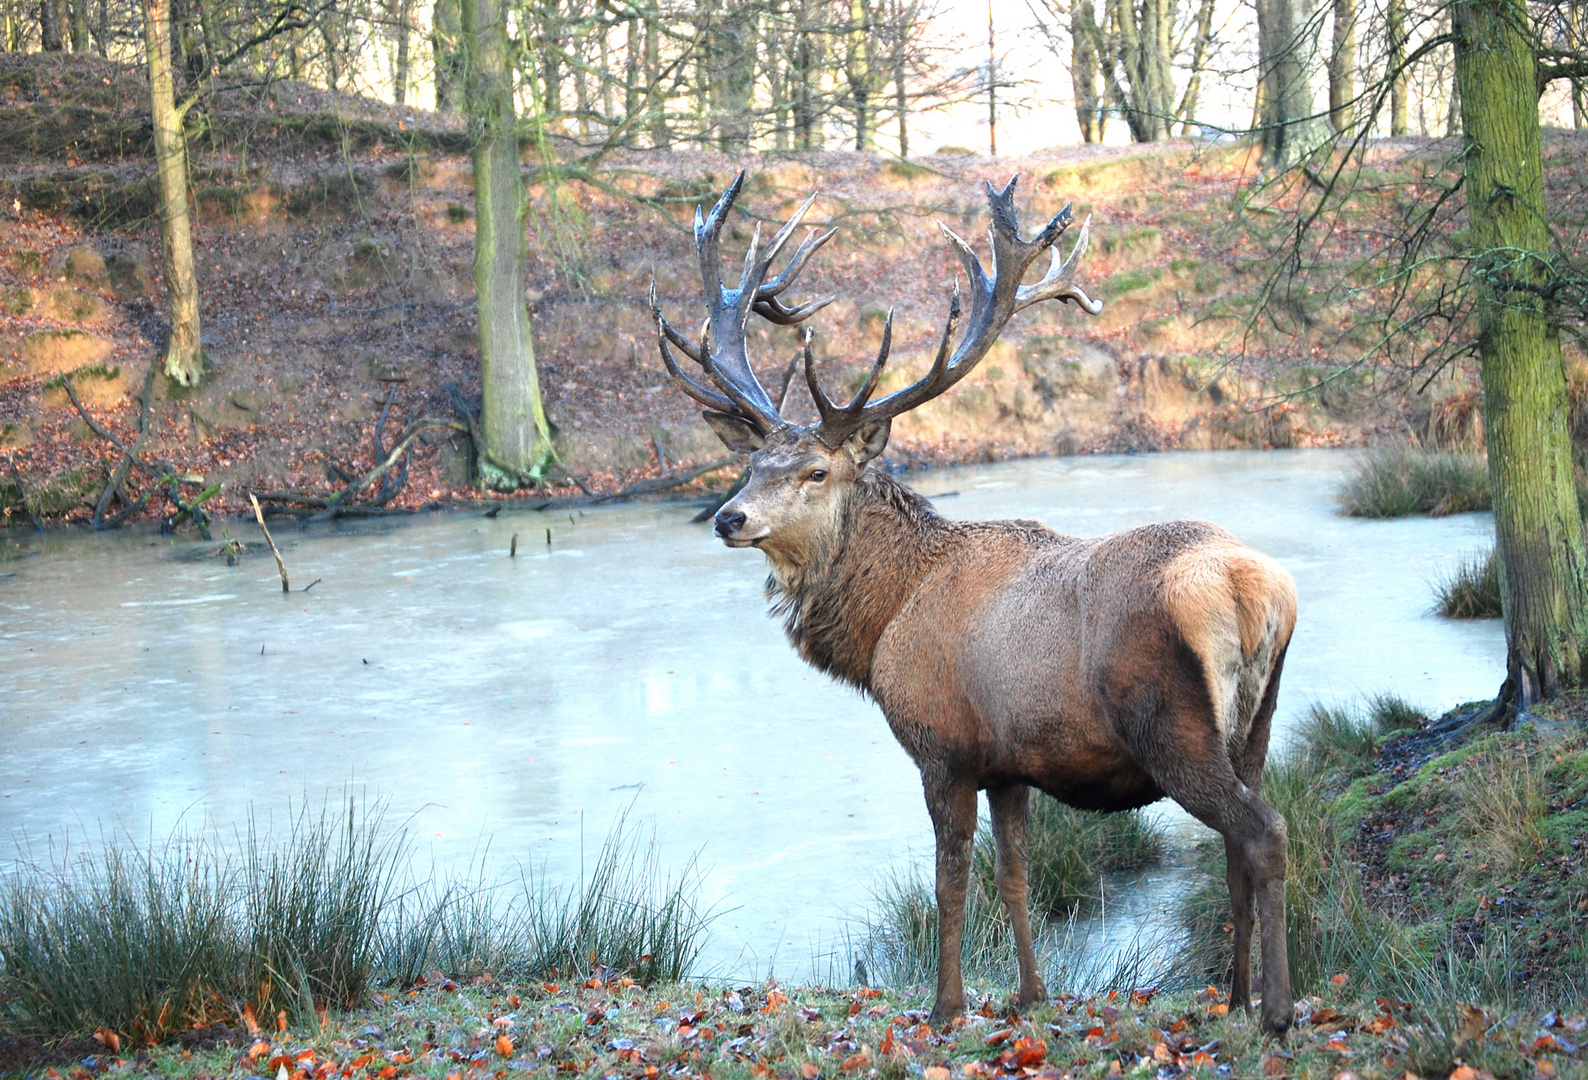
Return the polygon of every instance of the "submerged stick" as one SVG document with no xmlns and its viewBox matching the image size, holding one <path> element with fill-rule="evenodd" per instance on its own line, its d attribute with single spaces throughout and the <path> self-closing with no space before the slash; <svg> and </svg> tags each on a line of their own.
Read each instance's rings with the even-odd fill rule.
<svg viewBox="0 0 1588 1080">
<path fill-rule="evenodd" d="M 260 505 L 257 498 L 250 493 L 250 499 L 259 525 L 275 560 L 282 583 L 282 591 L 286 593 L 291 592 L 288 577 L 282 557 L 265 523 Z"/>
</svg>

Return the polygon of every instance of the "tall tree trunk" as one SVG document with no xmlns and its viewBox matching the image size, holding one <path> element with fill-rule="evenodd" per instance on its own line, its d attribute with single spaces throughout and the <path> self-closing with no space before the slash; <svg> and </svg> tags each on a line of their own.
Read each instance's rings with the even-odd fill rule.
<svg viewBox="0 0 1588 1080">
<path fill-rule="evenodd" d="M 411 0 L 393 0 L 394 31 L 396 42 L 393 76 L 393 92 L 395 105 L 401 107 L 406 106 L 410 73 Z"/>
<path fill-rule="evenodd" d="M 67 0 L 39 0 L 39 18 L 41 34 L 41 49 L 46 52 L 60 52 L 64 50 L 63 6 Z"/>
<path fill-rule="evenodd" d="M 1216 0 L 1200 0 L 1196 18 L 1187 85 L 1177 112 L 1178 118 L 1182 121 L 1181 132 L 1182 137 L 1189 136 L 1196 121 L 1202 78 L 1213 44 L 1213 22 Z"/>
<path fill-rule="evenodd" d="M 642 46 L 640 20 L 631 16 L 625 23 L 625 63 L 624 120 L 627 126 L 623 141 L 626 146 L 636 146 L 634 134 L 641 99 L 640 90 L 641 50 Z"/>
<path fill-rule="evenodd" d="M 1314 0 L 1258 0 L 1260 129 L 1262 134 L 1264 163 L 1279 170 L 1291 169 L 1328 139 L 1328 120 L 1319 98 L 1322 69 L 1318 37 L 1320 29 L 1314 13 Z"/>
<path fill-rule="evenodd" d="M 462 103 L 461 99 L 466 60 L 462 45 L 461 17 L 458 0 L 435 0 L 432 16 L 431 44 L 433 54 L 436 108 L 440 112 L 456 111 Z"/>
<path fill-rule="evenodd" d="M 502 0 L 461 0 L 463 39 L 468 52 L 468 107 L 473 144 L 472 159 L 475 188 L 476 229 L 474 271 L 481 369 L 482 417 L 481 479 L 485 485 L 505 490 L 520 487 L 527 477 L 540 475 L 551 456 L 550 436 L 541 398 L 525 295 L 525 209 L 513 97 L 513 63 Z"/>
<path fill-rule="evenodd" d="M 1356 42 L 1356 0 L 1333 0 L 1333 42 L 1328 66 L 1330 118 L 1334 131 L 1344 133 L 1353 122 L 1357 57 Z"/>
<path fill-rule="evenodd" d="M 710 37 L 709 72 L 712 122 L 717 132 L 718 149 L 731 156 L 739 156 L 748 151 L 753 131 L 752 96 L 755 81 L 756 35 L 755 21 L 749 11 L 728 12 L 720 10 Z"/>
<path fill-rule="evenodd" d="M 1523 710 L 1537 698 L 1588 685 L 1588 554 L 1574 488 L 1565 376 L 1562 366 L 1558 325 L 1544 298 L 1558 282 L 1551 269 L 1549 221 L 1544 192 L 1536 65 L 1524 0 L 1461 0 L 1452 7 L 1456 65 L 1465 143 L 1465 185 L 1478 294 L 1479 349 L 1484 397 L 1484 415 L 1507 640 L 1507 697 Z"/>
<path fill-rule="evenodd" d="M 204 360 L 201 347 L 199 308 L 188 204 L 186 148 L 181 115 L 175 104 L 169 0 L 144 0 L 147 60 L 151 92 L 151 109 L 160 198 L 164 271 L 170 332 L 162 367 L 166 375 L 181 386 L 195 386 L 203 376 Z"/>
<path fill-rule="evenodd" d="M 1077 118 L 1083 140 L 1087 144 L 1101 142 L 1103 135 L 1103 122 L 1098 89 L 1100 68 L 1097 44 L 1101 36 L 1096 21 L 1092 0 L 1073 0 L 1071 8 L 1071 68 Z"/>
<path fill-rule="evenodd" d="M 893 52 L 893 79 L 897 128 L 898 152 L 900 159 L 909 158 L 908 120 L 908 99 L 906 75 L 906 64 L 910 26 L 906 21 L 908 13 L 904 5 L 899 5 L 896 14 L 899 24 L 894 28 L 897 36 Z"/>
<path fill-rule="evenodd" d="M 1386 62 L 1392 78 L 1390 99 L 1391 105 L 1390 133 L 1392 137 L 1402 137 L 1408 134 L 1408 81 L 1406 72 L 1401 70 L 1405 60 L 1407 10 L 1405 0 L 1388 0 L 1385 10 L 1388 48 Z"/>
<path fill-rule="evenodd" d="M 87 10 L 90 0 L 61 0 L 69 4 L 70 18 L 71 48 L 73 52 L 85 54 L 93 50 Z"/>
<path fill-rule="evenodd" d="M 656 149 L 667 150 L 671 145 L 671 134 L 666 113 L 667 94 L 659 89 L 661 77 L 660 48 L 661 31 L 656 16 L 648 16 L 645 23 L 645 66 L 647 85 L 653 88 L 648 109 L 647 126 L 651 146 Z"/>
</svg>

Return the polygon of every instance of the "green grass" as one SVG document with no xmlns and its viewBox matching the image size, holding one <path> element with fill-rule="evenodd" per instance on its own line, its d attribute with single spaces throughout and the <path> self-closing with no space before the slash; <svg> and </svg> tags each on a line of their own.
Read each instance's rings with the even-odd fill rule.
<svg viewBox="0 0 1588 1080">
<path fill-rule="evenodd" d="M 1054 978 L 1068 980 L 1062 985 L 1132 985 L 1154 953 L 1150 941 L 1122 951 L 1110 971 L 1099 971 L 1086 961 L 1086 941 L 1074 938 L 1078 919 L 1099 896 L 1104 875 L 1145 867 L 1162 859 L 1165 841 L 1161 829 L 1139 811 L 1109 814 L 1075 810 L 1039 793 L 1033 793 L 1027 835 L 1029 904 L 1035 928 L 1048 924 L 1046 956 Z M 889 986 L 915 985 L 935 978 L 938 953 L 938 921 L 931 871 L 921 867 L 888 872 L 876 887 L 874 912 L 862 924 L 860 954 L 873 978 Z M 995 847 L 989 822 L 981 821 L 973 854 L 962 957 L 969 977 L 1002 983 L 1012 978 L 1016 963 L 1008 916 L 995 885 Z"/>
<path fill-rule="evenodd" d="M 1437 516 L 1491 508 L 1488 472 L 1483 456 L 1443 451 L 1428 451 L 1406 446 L 1374 448 L 1363 455 L 1341 483 L 1337 492 L 1343 511 L 1350 516 L 1385 519 L 1423 513 Z"/>
<path fill-rule="evenodd" d="M 349 799 L 344 805 L 298 810 L 280 831 L 256 820 L 229 843 L 211 830 L 179 833 L 162 842 L 140 845 L 118 836 L 105 837 L 93 855 L 21 861 L 0 884 L 0 1035 L 54 1040 L 107 1028 L 146 1043 L 157 1043 L 195 1025 L 237 1022 L 246 1009 L 266 1020 L 280 1013 L 297 1028 L 312 1028 L 324 1010 L 361 1007 L 379 980 L 407 985 L 436 970 L 461 977 L 509 971 L 525 979 L 583 977 L 595 964 L 645 982 L 678 981 L 697 958 L 710 917 L 695 901 L 699 881 L 692 862 L 679 877 L 661 873 L 652 840 L 620 818 L 588 871 L 578 882 L 555 884 L 541 874 L 494 885 L 487 880 L 484 860 L 458 879 L 414 881 L 408 836 L 385 829 L 381 813 Z"/>
<path fill-rule="evenodd" d="M 1466 558 L 1434 585 L 1437 613 L 1447 617 L 1464 619 L 1499 618 L 1502 614 L 1502 600 L 1498 564 L 1493 551 Z"/>
<path fill-rule="evenodd" d="M 1532 730 L 1495 734 L 1431 760 L 1411 775 L 1375 772 L 1374 755 L 1390 732 L 1402 732 L 1421 717 L 1398 698 L 1378 697 L 1355 709 L 1313 707 L 1287 752 L 1265 771 L 1263 795 L 1286 818 L 1290 832 L 1286 915 L 1292 974 L 1298 994 L 1327 992 L 1333 978 L 1343 975 L 1364 996 L 1392 994 L 1432 1015 L 1474 1001 L 1529 1008 L 1544 1000 L 1582 1000 L 1582 930 L 1588 919 L 1588 886 L 1564 867 L 1576 865 L 1572 841 L 1588 823 L 1588 734 L 1580 731 L 1543 749 Z M 1203 847 L 1204 882 L 1182 897 L 1180 915 L 1189 935 L 1187 955 L 1209 978 L 1223 979 L 1231 961 L 1222 844 Z M 1485 902 L 1502 894 L 1514 905 L 1483 916 Z M 1364 854 L 1374 835 L 1387 837 L 1387 855 Z M 1386 876 L 1397 879 L 1392 895 L 1375 891 Z"/>
</svg>

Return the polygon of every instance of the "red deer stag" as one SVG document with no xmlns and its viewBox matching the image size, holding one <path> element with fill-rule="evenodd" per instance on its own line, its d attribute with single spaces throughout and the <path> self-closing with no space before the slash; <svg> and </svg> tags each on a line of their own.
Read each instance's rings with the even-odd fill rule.
<svg viewBox="0 0 1588 1080">
<path fill-rule="evenodd" d="M 698 344 L 673 329 L 650 294 L 663 362 L 728 448 L 751 453 L 749 481 L 715 516 L 715 530 L 729 547 L 761 549 L 771 563 L 768 592 L 793 644 L 809 663 L 869 693 L 920 770 L 935 837 L 940 951 L 934 1023 L 962 1013 L 961 943 L 979 789 L 987 791 L 996 843 L 996 882 L 1017 939 L 1021 1005 L 1044 1000 L 1027 909 L 1025 836 L 1031 787 L 1076 807 L 1119 812 L 1169 796 L 1225 838 L 1236 952 L 1231 999 L 1249 1008 L 1253 903 L 1261 917 L 1262 1025 L 1284 1032 L 1294 1019 L 1285 938 L 1286 822 L 1259 795 L 1283 658 L 1296 618 L 1294 583 L 1273 561 L 1205 521 L 1152 524 L 1093 539 L 1063 536 L 1034 521 L 950 522 L 874 463 L 886 446 L 893 418 L 947 391 L 980 361 L 1015 312 L 1043 300 L 1073 301 L 1094 315 L 1102 308 L 1071 281 L 1088 243 L 1086 224 L 1067 259 L 1057 241 L 1073 221 L 1067 206 L 1030 242 L 1019 237 L 1012 182 L 1000 192 L 990 185 L 992 276 L 964 240 L 943 227 L 969 278 L 971 308 L 966 333 L 950 352 L 960 309 L 957 284 L 934 361 L 921 380 L 872 402 L 890 349 L 891 314 L 868 379 L 847 404 L 835 405 L 819 386 L 807 328 L 803 369 L 820 421 L 804 427 L 781 418 L 788 376 L 775 404 L 748 363 L 746 331 L 752 312 L 783 326 L 801 322 L 831 299 L 790 307 L 780 297 L 831 232 L 809 232 L 780 276 L 766 277 L 810 201 L 762 249 L 758 227 L 735 289 L 720 281 L 719 232 L 742 187 L 742 174 L 694 230 L 710 319 Z M 1048 248 L 1052 266 L 1040 281 L 1021 285 L 1027 267 Z M 681 370 L 674 348 L 698 363 L 705 381 Z"/>
</svg>

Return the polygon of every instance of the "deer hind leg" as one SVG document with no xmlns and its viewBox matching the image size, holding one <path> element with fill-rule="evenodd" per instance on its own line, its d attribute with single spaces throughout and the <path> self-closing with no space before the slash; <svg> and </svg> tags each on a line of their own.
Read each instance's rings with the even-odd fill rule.
<svg viewBox="0 0 1588 1080">
<path fill-rule="evenodd" d="M 1230 878 L 1237 933 L 1241 925 L 1242 893 L 1255 899 L 1263 970 L 1262 1025 L 1268 1032 L 1283 1033 L 1294 1023 L 1285 928 L 1285 882 L 1288 836 L 1286 822 L 1262 798 L 1254 783 L 1260 782 L 1261 763 L 1241 755 L 1240 768 L 1255 767 L 1250 784 L 1241 777 L 1220 732 L 1200 669 L 1193 678 L 1164 679 L 1169 695 L 1138 697 L 1124 724 L 1134 754 L 1164 792 L 1199 820 L 1224 836 L 1232 867 L 1243 866 L 1244 874 Z M 1253 727 L 1262 729 L 1264 738 L 1277 682 L 1274 678 L 1264 697 Z M 1248 877 L 1252 891 L 1244 893 Z"/>
<path fill-rule="evenodd" d="M 964 1013 L 965 1005 L 961 960 L 967 890 L 976 822 L 976 788 L 974 784 L 923 774 L 928 810 L 933 822 L 936 839 L 936 898 L 939 917 L 939 963 L 936 1000 L 930 1018 L 930 1023 L 941 1026 Z"/>
<path fill-rule="evenodd" d="M 1251 940 L 1254 923 L 1253 911 L 1255 882 L 1241 846 L 1226 838 L 1226 878 L 1231 902 L 1233 931 L 1233 956 L 1230 994 L 1231 1002 L 1249 1013 L 1251 997 Z"/>
<path fill-rule="evenodd" d="M 1009 914 L 1017 948 L 1019 971 L 1019 1006 L 1029 1008 L 1047 1001 L 1046 987 L 1037 967 L 1028 906 L 1028 887 L 1027 828 L 1029 812 L 1029 788 L 1023 784 L 989 789 L 988 794 L 996 846 L 996 883 L 1001 898 Z"/>
</svg>

